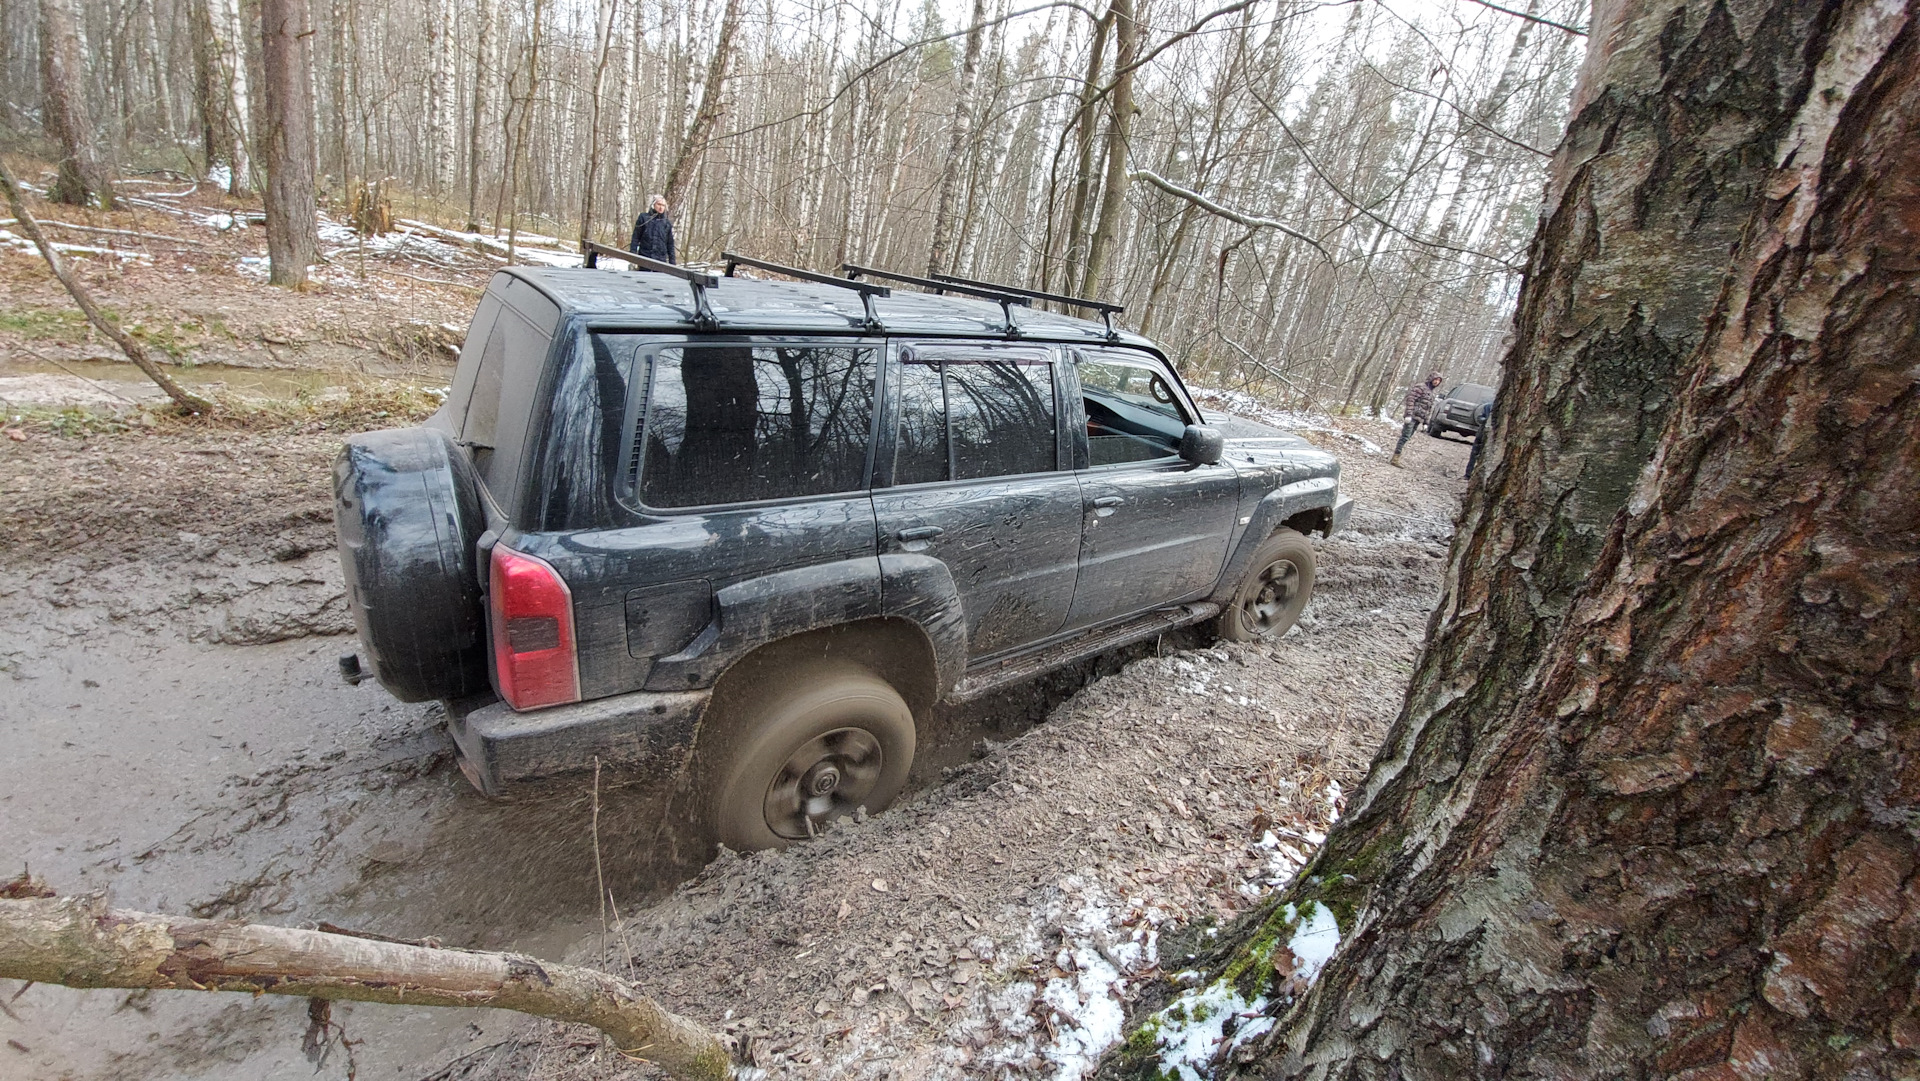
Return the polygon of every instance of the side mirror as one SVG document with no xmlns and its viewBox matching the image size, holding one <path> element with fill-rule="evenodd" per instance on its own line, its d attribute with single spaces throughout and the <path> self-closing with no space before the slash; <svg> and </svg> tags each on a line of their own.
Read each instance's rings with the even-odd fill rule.
<svg viewBox="0 0 1920 1081">
<path fill-rule="evenodd" d="M 1216 464 L 1221 460 L 1224 450 L 1224 437 L 1216 428 L 1198 425 L 1187 425 L 1184 429 L 1179 448 L 1179 457 L 1193 465 L 1205 465 Z"/>
</svg>

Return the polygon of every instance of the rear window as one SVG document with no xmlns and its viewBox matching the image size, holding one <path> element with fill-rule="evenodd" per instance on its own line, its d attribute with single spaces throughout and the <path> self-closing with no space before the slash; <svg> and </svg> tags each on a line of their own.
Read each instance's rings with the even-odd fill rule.
<svg viewBox="0 0 1920 1081">
<path fill-rule="evenodd" d="M 650 394 L 634 455 L 640 460 L 639 494 L 642 504 L 657 508 L 676 508 L 850 492 L 866 488 L 876 355 L 872 346 L 736 344 L 671 346 L 656 353 Z"/>
</svg>

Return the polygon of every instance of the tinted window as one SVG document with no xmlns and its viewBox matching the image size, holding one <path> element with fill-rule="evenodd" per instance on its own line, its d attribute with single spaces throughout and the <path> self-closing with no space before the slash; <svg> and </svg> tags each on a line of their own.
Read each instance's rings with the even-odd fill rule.
<svg viewBox="0 0 1920 1081">
<path fill-rule="evenodd" d="M 634 390 L 644 386 L 645 370 L 639 338 L 620 335 L 582 334 L 560 363 L 551 387 L 547 421 L 533 496 L 542 509 L 537 518 L 550 530 L 602 527 L 612 523 L 615 513 L 612 498 L 617 487 L 631 487 L 634 465 L 630 458 L 633 439 L 623 426 Z"/>
<path fill-rule="evenodd" d="M 1090 466 L 1159 459 L 1177 454 L 1185 426 L 1192 421 L 1173 388 L 1173 378 L 1162 363 L 1151 357 L 1110 353 L 1076 354 L 1076 365 L 1086 410 Z"/>
<path fill-rule="evenodd" d="M 945 390 L 955 479 L 972 479 L 1050 471 L 1056 468 L 1055 406 L 1050 363 L 1019 361 L 980 361 L 945 364 Z"/>
<path fill-rule="evenodd" d="M 1015 357 L 988 360 L 977 353 L 917 352 L 901 364 L 900 427 L 896 444 L 894 484 L 908 484 L 949 479 L 979 479 L 1056 470 L 1056 413 L 1051 364 L 1043 360 Z"/>
<path fill-rule="evenodd" d="M 657 356 L 650 405 L 642 436 L 641 501 L 650 506 L 668 508 L 845 492 L 866 488 L 866 459 L 873 399 L 874 349 L 856 346 L 784 346 L 739 344 L 689 346 L 662 350 Z"/>
<path fill-rule="evenodd" d="M 941 369 L 939 364 L 909 360 L 901 366 L 900 422 L 895 454 L 894 484 L 909 484 L 948 479 L 949 468 L 945 405 Z"/>
<path fill-rule="evenodd" d="M 1468 383 L 1458 385 L 1444 395 L 1446 398 L 1460 400 L 1472 403 L 1476 405 L 1483 404 L 1492 400 L 1495 393 L 1493 388 L 1482 385 Z"/>
</svg>

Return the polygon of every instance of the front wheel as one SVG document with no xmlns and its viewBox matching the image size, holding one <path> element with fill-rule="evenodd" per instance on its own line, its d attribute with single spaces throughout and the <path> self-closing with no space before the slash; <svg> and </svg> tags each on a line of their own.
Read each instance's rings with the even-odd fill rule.
<svg viewBox="0 0 1920 1081">
<path fill-rule="evenodd" d="M 707 779 L 709 815 L 718 841 L 739 852 L 780 847 L 813 837 L 829 823 L 861 807 L 876 813 L 891 804 L 905 785 L 916 745 L 912 709 L 892 686 L 868 670 L 852 664 L 821 662 L 770 674 L 742 696 L 737 709 L 714 719 L 726 724 L 731 733 Z"/>
<path fill-rule="evenodd" d="M 1281 528 L 1257 549 L 1248 576 L 1217 620 L 1218 635 L 1230 641 L 1245 642 L 1277 639 L 1294 625 L 1310 599 L 1314 580 L 1314 554 L 1308 539 L 1291 528 Z"/>
</svg>

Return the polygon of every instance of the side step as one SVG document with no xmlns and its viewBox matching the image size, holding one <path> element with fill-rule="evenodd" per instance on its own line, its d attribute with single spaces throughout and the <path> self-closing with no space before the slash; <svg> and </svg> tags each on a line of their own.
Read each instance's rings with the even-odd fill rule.
<svg viewBox="0 0 1920 1081">
<path fill-rule="evenodd" d="M 1009 685 L 1031 679 L 1047 671 L 1156 636 L 1169 630 L 1197 623 L 1216 616 L 1222 609 L 1218 603 L 1205 601 L 1157 611 L 1040 649 L 984 664 L 966 674 L 946 697 L 947 702 L 961 703 L 973 700 Z"/>
</svg>

